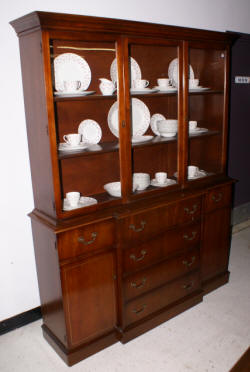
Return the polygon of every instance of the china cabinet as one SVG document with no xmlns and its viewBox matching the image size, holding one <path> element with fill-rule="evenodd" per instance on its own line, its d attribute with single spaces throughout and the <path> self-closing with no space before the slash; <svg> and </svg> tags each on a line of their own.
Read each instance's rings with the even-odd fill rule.
<svg viewBox="0 0 250 372">
<path fill-rule="evenodd" d="M 71 365 L 119 340 L 124 343 L 200 302 L 205 294 L 229 281 L 228 262 L 230 239 L 230 213 L 232 180 L 226 176 L 229 66 L 230 47 L 234 39 L 232 34 L 129 21 L 43 12 L 34 12 L 11 22 L 19 37 L 27 129 L 35 208 L 30 215 L 31 219 L 42 308 L 44 336 L 67 364 Z"/>
</svg>

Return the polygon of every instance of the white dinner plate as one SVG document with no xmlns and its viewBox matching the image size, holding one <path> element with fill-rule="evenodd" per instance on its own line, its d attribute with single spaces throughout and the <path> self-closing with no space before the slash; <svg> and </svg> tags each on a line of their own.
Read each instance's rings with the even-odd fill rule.
<svg viewBox="0 0 250 372">
<path fill-rule="evenodd" d="M 177 92 L 177 88 L 175 87 L 170 86 L 166 88 L 167 87 L 162 87 L 156 86 L 152 89 L 156 89 L 159 93 L 172 93 Z"/>
<path fill-rule="evenodd" d="M 130 57 L 130 78 L 132 83 L 131 85 L 133 88 L 133 81 L 136 80 L 140 80 L 142 75 L 141 74 L 141 70 L 138 64 L 134 58 Z M 117 62 L 116 58 L 115 58 L 112 63 L 110 68 L 110 72 L 111 80 L 114 82 L 112 83 L 117 83 L 117 75 L 118 77 L 117 68 Z"/>
<path fill-rule="evenodd" d="M 179 70 L 178 63 L 178 58 L 174 58 L 170 63 L 168 69 L 168 75 L 172 82 L 172 85 L 176 87 L 178 87 L 178 77 L 179 73 L 178 68 Z M 194 73 L 193 69 L 191 65 L 189 65 L 189 79 L 194 79 Z"/>
<path fill-rule="evenodd" d="M 100 125 L 95 121 L 90 119 L 86 119 L 81 122 L 78 128 L 78 133 L 82 135 L 82 141 L 86 143 L 92 144 L 96 144 L 100 142 L 102 135 L 102 131 Z"/>
<path fill-rule="evenodd" d="M 142 136 L 147 130 L 149 126 L 150 120 L 150 113 L 148 107 L 140 100 L 136 98 L 132 98 L 132 137 L 138 136 Z M 118 109 L 118 105 L 117 100 L 111 107 L 108 114 L 108 125 L 110 130 L 114 136 L 119 137 L 119 130 Z"/>
<path fill-rule="evenodd" d="M 207 87 L 197 86 L 198 87 L 190 88 L 189 87 L 189 92 L 198 92 L 203 91 L 211 89 Z"/>
<path fill-rule="evenodd" d="M 63 209 L 64 211 L 68 211 L 80 208 L 85 207 L 92 205 L 97 204 L 97 200 L 95 198 L 89 197 L 81 197 L 77 206 L 72 207 L 68 202 L 67 199 L 64 199 L 63 204 Z"/>
<path fill-rule="evenodd" d="M 166 118 L 161 114 L 157 113 L 153 115 L 152 116 L 150 120 L 150 125 L 151 129 L 155 135 L 160 136 L 160 134 L 157 127 L 157 121 L 162 120 L 166 120 Z"/>
<path fill-rule="evenodd" d="M 89 87 L 91 80 L 91 71 L 89 66 L 85 59 L 74 53 L 64 53 L 57 56 L 54 60 L 55 86 L 56 91 L 63 91 L 64 87 L 63 82 L 66 81 L 72 81 L 76 80 L 81 82 L 81 90 L 85 90 Z"/>
</svg>

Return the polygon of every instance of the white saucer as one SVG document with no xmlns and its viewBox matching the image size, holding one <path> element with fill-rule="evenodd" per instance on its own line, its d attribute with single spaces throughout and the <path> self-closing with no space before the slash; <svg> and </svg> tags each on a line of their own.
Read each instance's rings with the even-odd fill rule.
<svg viewBox="0 0 250 372">
<path fill-rule="evenodd" d="M 155 187 L 164 187 L 178 183 L 176 181 L 172 179 L 168 179 L 163 183 L 159 183 L 155 180 L 157 179 L 152 179 L 151 181 L 151 185 Z"/>
<path fill-rule="evenodd" d="M 197 86 L 198 87 L 190 88 L 189 87 L 189 92 L 197 92 L 211 89 L 207 87 Z"/>
<path fill-rule="evenodd" d="M 146 142 L 151 140 L 155 137 L 154 136 L 148 135 L 145 135 L 141 136 L 133 136 L 132 139 L 132 143 L 135 143 Z"/>
<path fill-rule="evenodd" d="M 208 131 L 208 129 L 206 128 L 200 128 L 198 127 L 194 130 L 189 130 L 189 134 L 193 134 L 191 135 L 195 134 L 198 134 L 203 133 Z"/>
<path fill-rule="evenodd" d="M 82 150 L 90 146 L 90 144 L 87 144 L 83 142 L 80 143 L 80 144 L 76 146 L 72 146 L 67 143 L 60 143 L 58 147 L 58 150 L 61 151 L 69 151 Z"/>
<path fill-rule="evenodd" d="M 83 96 L 90 95 L 95 93 L 95 91 L 88 91 L 72 92 L 65 92 L 57 91 L 53 93 L 55 94 L 53 95 L 65 97 L 79 96 Z"/>
<path fill-rule="evenodd" d="M 153 88 L 158 90 L 158 92 L 163 93 L 168 93 L 177 92 L 177 88 L 175 87 L 170 86 L 166 87 L 162 87 L 156 86 Z"/>
<path fill-rule="evenodd" d="M 64 199 L 63 204 L 63 210 L 66 211 L 72 210 L 88 206 L 92 205 L 97 204 L 97 200 L 91 197 L 81 197 L 79 202 L 77 206 L 73 207 L 70 205 L 66 199 Z"/>
<path fill-rule="evenodd" d="M 201 178 L 207 176 L 207 172 L 206 172 L 203 170 L 199 170 L 195 176 L 191 177 L 189 175 L 188 180 L 191 180 Z"/>
<path fill-rule="evenodd" d="M 143 88 L 145 89 L 139 88 L 131 88 L 130 91 L 131 94 L 145 94 L 154 93 L 158 91 L 160 89 L 155 88 L 151 89 L 152 88 Z"/>
</svg>

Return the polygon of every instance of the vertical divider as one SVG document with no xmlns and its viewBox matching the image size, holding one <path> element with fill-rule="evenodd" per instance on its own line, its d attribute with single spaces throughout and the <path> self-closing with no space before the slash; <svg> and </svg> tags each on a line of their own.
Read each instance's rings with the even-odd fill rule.
<svg viewBox="0 0 250 372">
<path fill-rule="evenodd" d="M 130 136 L 131 138 L 130 129 L 130 108 L 129 85 L 129 81 L 128 44 L 128 40 L 124 37 L 120 37 L 117 42 L 117 65 L 119 86 L 118 95 L 119 117 L 119 142 L 120 172 L 120 176 L 122 195 L 122 199 L 123 203 L 128 202 L 130 193 L 132 189 L 132 180 L 131 173 L 132 175 L 131 162 L 131 145 Z"/>
<path fill-rule="evenodd" d="M 228 129 L 228 110 L 229 104 L 228 106 L 229 96 L 228 92 L 229 90 L 229 81 L 230 75 L 229 77 L 230 70 L 229 61 L 230 53 L 230 49 L 228 45 L 227 47 L 224 56 L 224 86 L 223 117 L 223 128 L 222 149 L 221 170 L 221 172 L 226 173 L 227 159 L 227 151 Z"/>
<path fill-rule="evenodd" d="M 188 130 L 187 126 L 188 122 L 188 42 L 184 41 L 178 51 L 179 63 L 179 76 L 178 103 L 178 117 L 179 121 L 178 140 L 178 181 L 183 189 L 187 174 L 188 152 Z"/>
</svg>

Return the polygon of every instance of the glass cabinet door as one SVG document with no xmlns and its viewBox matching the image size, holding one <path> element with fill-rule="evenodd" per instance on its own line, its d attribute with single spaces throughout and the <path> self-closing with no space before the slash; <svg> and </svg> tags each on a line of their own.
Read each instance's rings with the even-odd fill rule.
<svg viewBox="0 0 250 372">
<path fill-rule="evenodd" d="M 179 53 L 179 46 L 173 43 L 166 43 L 152 42 L 145 43 L 130 40 L 128 44 L 128 73 L 129 77 L 128 81 L 129 85 L 127 88 L 129 92 L 130 120 L 131 163 L 132 191 L 135 195 L 152 192 L 168 188 L 175 187 L 178 179 L 177 175 L 178 165 L 178 134 L 179 128 L 178 85 L 179 65 L 178 61 Z"/>
<path fill-rule="evenodd" d="M 194 180 L 223 172 L 224 140 L 223 141 L 225 118 L 225 95 L 224 91 L 225 83 L 226 50 L 214 47 L 206 47 L 206 48 L 191 46 L 189 49 L 189 70 L 188 93 L 188 131 L 189 135 L 188 142 L 188 162 L 187 177 L 189 181 Z"/>
<path fill-rule="evenodd" d="M 111 203 L 121 198 L 120 175 L 119 138 L 118 132 L 119 128 L 119 108 L 117 104 L 117 65 L 116 60 L 117 54 L 116 41 L 105 41 L 105 35 L 101 35 L 104 41 L 100 42 L 95 40 L 89 41 L 67 39 L 63 40 L 54 38 L 50 41 L 51 57 L 51 65 L 54 101 L 55 123 L 55 132 L 57 147 L 58 170 L 60 181 L 61 205 L 63 211 L 70 211 L 96 204 Z M 70 203 L 71 192 L 79 192 L 81 197 L 76 205 Z"/>
</svg>

